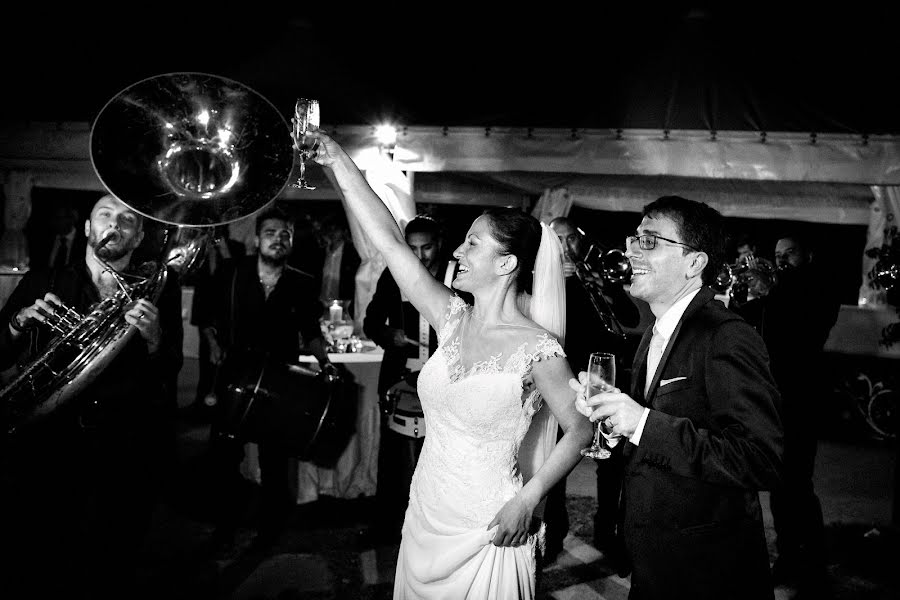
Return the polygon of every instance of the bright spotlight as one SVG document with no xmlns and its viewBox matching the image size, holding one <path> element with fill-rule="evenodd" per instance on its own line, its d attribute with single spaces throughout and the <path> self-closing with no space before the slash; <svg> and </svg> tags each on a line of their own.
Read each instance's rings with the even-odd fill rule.
<svg viewBox="0 0 900 600">
<path fill-rule="evenodd" d="M 388 124 L 377 125 L 375 129 L 375 135 L 380 145 L 385 146 L 392 147 L 396 144 L 397 138 L 397 131 L 395 126 Z"/>
</svg>

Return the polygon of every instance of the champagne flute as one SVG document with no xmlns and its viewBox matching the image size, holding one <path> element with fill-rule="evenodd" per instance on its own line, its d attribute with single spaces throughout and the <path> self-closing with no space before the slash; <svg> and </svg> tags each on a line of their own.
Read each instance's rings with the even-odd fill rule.
<svg viewBox="0 0 900 600">
<path fill-rule="evenodd" d="M 300 175 L 298 181 L 291 186 L 295 188 L 313 190 L 317 188 L 309 185 L 305 178 L 306 161 L 310 158 L 312 148 L 308 142 L 306 136 L 309 130 L 310 126 L 318 128 L 320 124 L 319 100 L 299 98 L 296 103 L 294 116 L 292 120 L 293 125 L 292 136 L 294 142 L 293 147 L 297 150 L 300 163 Z"/>
<path fill-rule="evenodd" d="M 587 373 L 587 380 L 586 399 L 600 392 L 605 391 L 615 386 L 615 355 L 608 353 L 592 353 L 589 358 Z M 594 425 L 595 429 L 593 442 L 591 447 L 580 450 L 583 456 L 596 459 L 605 459 L 611 457 L 611 452 L 602 433 L 602 420 L 598 419 Z"/>
</svg>

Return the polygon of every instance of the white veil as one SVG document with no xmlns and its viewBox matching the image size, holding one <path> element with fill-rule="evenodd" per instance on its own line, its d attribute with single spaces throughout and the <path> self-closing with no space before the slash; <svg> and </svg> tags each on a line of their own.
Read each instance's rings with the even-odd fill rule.
<svg viewBox="0 0 900 600">
<path fill-rule="evenodd" d="M 565 279 L 563 273 L 563 254 L 562 247 L 555 233 L 546 225 L 541 223 L 541 240 L 535 263 L 531 301 L 524 304 L 529 308 L 526 312 L 533 321 L 553 334 L 559 339 L 560 344 L 564 345 L 566 322 L 566 306 Z M 531 425 L 520 447 L 518 459 L 520 470 L 526 482 L 541 466 L 555 446 L 557 439 L 558 423 L 547 405 L 543 404 L 532 420 Z"/>
</svg>

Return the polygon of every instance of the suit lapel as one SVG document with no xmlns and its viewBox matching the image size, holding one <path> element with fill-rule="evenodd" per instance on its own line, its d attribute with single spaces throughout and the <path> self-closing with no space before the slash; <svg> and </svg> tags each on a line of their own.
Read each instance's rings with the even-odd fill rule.
<svg viewBox="0 0 900 600">
<path fill-rule="evenodd" d="M 677 339 L 684 323 L 702 306 L 714 298 L 714 292 L 707 287 L 703 287 L 695 296 L 690 303 L 675 328 L 656 369 L 653 380 L 648 390 L 647 396 L 644 403 L 647 406 L 651 406 L 659 385 L 664 368 L 673 349 L 677 342 Z M 646 352 L 645 350 L 643 362 L 646 366 Z M 645 378 L 641 378 L 642 383 Z M 647 341 L 649 346 L 649 337 Z"/>
</svg>

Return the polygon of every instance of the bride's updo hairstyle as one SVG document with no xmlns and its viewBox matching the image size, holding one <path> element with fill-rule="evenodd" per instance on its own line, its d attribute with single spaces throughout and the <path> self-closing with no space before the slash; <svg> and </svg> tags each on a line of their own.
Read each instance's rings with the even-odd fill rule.
<svg viewBox="0 0 900 600">
<path fill-rule="evenodd" d="M 516 256 L 518 262 L 516 280 L 517 292 L 532 293 L 533 273 L 536 258 L 541 239 L 541 232 L 540 221 L 519 209 L 498 207 L 485 210 L 483 214 L 489 218 L 491 233 L 499 245 L 502 253 Z"/>
</svg>

